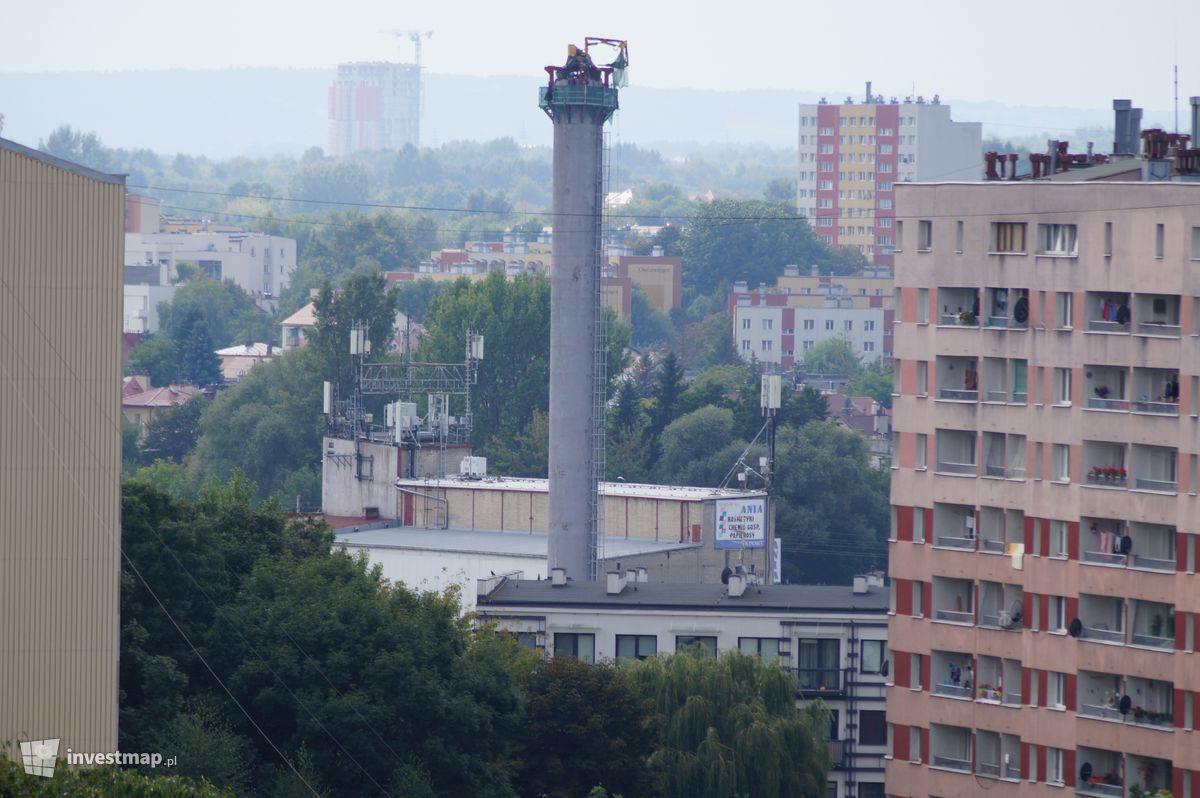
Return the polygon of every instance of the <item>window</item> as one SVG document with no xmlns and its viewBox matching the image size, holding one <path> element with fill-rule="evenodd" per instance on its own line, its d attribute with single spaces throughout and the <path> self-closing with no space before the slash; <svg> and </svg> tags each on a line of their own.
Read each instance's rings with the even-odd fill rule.
<svg viewBox="0 0 1200 798">
<path fill-rule="evenodd" d="M 832 331 L 834 328 L 834 321 L 831 319 L 825 321 L 825 329 Z"/>
<path fill-rule="evenodd" d="M 852 320 L 844 320 L 844 331 L 853 331 L 853 324 Z"/>
<path fill-rule="evenodd" d="M 1057 708 L 1061 708 L 1065 707 L 1065 678 L 1063 673 L 1055 672 L 1050 671 L 1046 673 L 1047 692 L 1047 706 Z"/>
<path fill-rule="evenodd" d="M 928 361 L 917 361 L 916 372 L 917 370 L 917 380 L 916 391 L 918 396 L 926 396 L 928 393 Z"/>
<path fill-rule="evenodd" d="M 963 253 L 964 229 L 964 222 L 960 220 L 956 222 L 956 253 Z"/>
<path fill-rule="evenodd" d="M 879 147 L 879 154 L 892 154 L 893 150 L 893 145 L 889 144 L 880 144 Z"/>
<path fill-rule="evenodd" d="M 772 351 L 772 340 L 761 340 L 761 351 L 766 352 Z"/>
<path fill-rule="evenodd" d="M 554 654 L 573 657 L 587 663 L 593 663 L 595 657 L 594 634 L 560 633 L 555 632 L 554 637 Z"/>
<path fill-rule="evenodd" d="M 1068 557 L 1068 525 L 1066 521 L 1058 520 L 1051 520 L 1049 523 L 1049 546 L 1050 544 L 1049 557 L 1064 559 Z"/>
<path fill-rule="evenodd" d="M 864 331 L 874 331 L 875 327 L 875 322 L 872 320 L 865 320 L 864 323 Z"/>
<path fill-rule="evenodd" d="M 803 638 L 798 640 L 797 677 L 799 688 L 809 690 L 840 690 L 840 641 L 836 639 L 819 639 Z"/>
<path fill-rule="evenodd" d="M 918 242 L 917 246 L 918 250 L 931 250 L 933 241 L 932 236 L 932 220 L 920 220 L 918 223 Z"/>
<path fill-rule="evenodd" d="M 763 330 L 771 330 L 773 327 L 773 319 L 761 319 L 761 326 Z"/>
<path fill-rule="evenodd" d="M 903 246 L 903 223 L 900 219 L 895 222 L 896 235 L 895 238 L 895 251 L 901 251 Z M 879 207 L 884 208 L 884 200 L 880 200 Z M 891 206 L 890 202 L 886 207 L 890 208 Z"/>
<path fill-rule="evenodd" d="M 1107 257 L 1111 257 L 1113 253 L 1113 224 L 1110 222 L 1106 222 L 1104 228 L 1104 255 Z"/>
<path fill-rule="evenodd" d="M 885 714 L 883 710 L 861 710 L 859 714 L 859 743 L 863 745 L 882 746 L 886 744 L 886 725 Z"/>
<path fill-rule="evenodd" d="M 1056 324 L 1056 329 L 1071 329 L 1073 326 L 1073 298 L 1071 292 L 1057 292 L 1055 308 Z"/>
<path fill-rule="evenodd" d="M 1054 256 L 1074 256 L 1078 255 L 1077 242 L 1077 226 L 1073 224 L 1038 224 L 1039 238 L 1038 254 Z"/>
<path fill-rule="evenodd" d="M 1065 444 L 1053 444 L 1052 455 L 1052 480 L 1058 482 L 1070 482 L 1069 466 L 1070 462 L 1069 450 L 1069 446 Z"/>
<path fill-rule="evenodd" d="M 921 728 L 916 726 L 911 726 L 909 729 L 909 758 L 911 762 L 921 762 L 921 738 L 922 740 Z"/>
<path fill-rule="evenodd" d="M 917 323 L 928 323 L 929 319 L 929 290 L 925 288 L 919 288 L 917 298 Z"/>
<path fill-rule="evenodd" d="M 1054 632 L 1062 632 L 1066 630 L 1066 618 L 1067 602 L 1064 597 L 1056 596 L 1050 596 L 1048 599 L 1048 620 L 1047 631 Z"/>
<path fill-rule="evenodd" d="M 863 345 L 864 352 L 874 352 L 874 342 L 870 341 L 866 341 Z"/>
<path fill-rule="evenodd" d="M 991 238 L 990 247 L 992 252 L 1001 253 L 1026 253 L 1026 224 L 1015 222 L 998 222 L 991 225 Z"/>
<path fill-rule="evenodd" d="M 1051 747 L 1046 747 L 1046 783 L 1060 785 L 1064 784 L 1063 755 L 1062 749 Z"/>
<path fill-rule="evenodd" d="M 742 653 L 756 655 L 760 657 L 764 662 L 771 663 L 777 662 L 779 658 L 779 640 L 774 638 L 739 638 L 739 649 Z"/>
<path fill-rule="evenodd" d="M 814 340 L 806 340 L 802 342 L 802 350 L 808 350 L 814 347 Z"/>
<path fill-rule="evenodd" d="M 813 330 L 815 325 L 813 319 L 803 319 L 803 330 Z"/>
<path fill-rule="evenodd" d="M 924 592 L 923 583 L 915 581 L 912 584 L 912 594 L 911 598 L 912 604 L 912 613 L 913 617 L 924 617 L 925 612 L 924 603 Z"/>
<path fill-rule="evenodd" d="M 750 340 L 746 339 L 742 339 L 741 345 L 742 351 L 751 351 L 751 344 Z"/>
<path fill-rule="evenodd" d="M 618 661 L 633 660 L 642 660 L 657 655 L 657 637 L 653 635 L 616 635 L 616 653 Z"/>
<path fill-rule="evenodd" d="M 1055 367 L 1054 372 L 1054 404 L 1059 405 L 1070 405 L 1072 402 L 1072 392 L 1071 388 L 1072 376 L 1072 372 L 1070 368 Z"/>
<path fill-rule="evenodd" d="M 698 646 L 705 652 L 715 657 L 717 652 L 717 638 L 713 636 L 676 635 L 676 652 L 688 646 Z"/>
<path fill-rule="evenodd" d="M 1155 257 L 1160 259 L 1164 257 L 1165 247 L 1165 225 L 1160 223 L 1161 224 L 1156 224 L 1155 241 Z"/>
<path fill-rule="evenodd" d="M 747 318 L 742 318 L 742 329 L 751 329 L 751 319 Z"/>
<path fill-rule="evenodd" d="M 860 672 L 866 674 L 877 674 L 881 673 L 885 655 L 885 641 L 879 640 L 862 640 L 861 645 L 861 653 Z"/>
<path fill-rule="evenodd" d="M 1191 252 L 1190 257 L 1194 260 L 1200 260 L 1200 227 L 1191 227 Z"/>
<path fill-rule="evenodd" d="M 924 508 L 914 507 L 913 526 L 913 543 L 922 545 L 925 541 L 925 512 Z M 921 444 L 920 437 L 925 437 L 919 434 L 918 443 L 918 448 Z M 919 449 L 919 456 L 923 459 L 924 455 L 920 453 L 920 447 Z"/>
</svg>

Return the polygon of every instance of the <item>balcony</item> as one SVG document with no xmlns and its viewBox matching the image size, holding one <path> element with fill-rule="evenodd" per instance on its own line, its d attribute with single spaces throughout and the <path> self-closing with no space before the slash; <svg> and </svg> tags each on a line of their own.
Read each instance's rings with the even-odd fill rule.
<svg viewBox="0 0 1200 798">
<path fill-rule="evenodd" d="M 1013 780 L 1020 780 L 1020 739 L 1014 735 L 1004 734 L 979 729 L 976 734 L 976 762 L 975 771 L 978 775 Z"/>
<path fill-rule="evenodd" d="M 1079 764 L 1079 777 L 1076 783 L 1076 794 L 1094 796 L 1098 798 L 1124 798 L 1124 763 L 1121 754 L 1103 749 L 1081 747 L 1077 749 L 1076 759 Z"/>
<path fill-rule="evenodd" d="M 1019 329 L 1023 330 L 1028 328 L 1029 308 L 1028 289 L 986 288 L 985 293 L 985 312 L 984 327 L 991 329 Z"/>
<path fill-rule="evenodd" d="M 983 360 L 984 392 L 983 398 L 985 402 L 998 403 L 1008 402 L 1009 396 L 1007 385 L 1007 361 L 1002 358 L 985 357 Z"/>
<path fill-rule="evenodd" d="M 1177 492 L 1177 478 L 1176 467 L 1178 456 L 1178 450 L 1172 447 L 1166 447 L 1136 444 L 1132 445 L 1132 463 L 1133 487 L 1140 490 L 1173 494 Z"/>
<path fill-rule="evenodd" d="M 971 580 L 933 576 L 932 583 L 933 616 L 936 620 L 969 625 L 974 625 L 974 586 Z"/>
<path fill-rule="evenodd" d="M 968 773 L 972 771 L 971 741 L 971 733 L 969 729 L 930 723 L 931 767 Z"/>
<path fill-rule="evenodd" d="M 1006 547 L 1005 532 L 1005 511 L 1001 508 L 983 506 L 979 510 L 979 551 L 993 553 L 1004 553 Z"/>
<path fill-rule="evenodd" d="M 1131 317 L 1130 294 L 1109 292 L 1086 292 L 1086 328 L 1089 333 L 1129 334 Z"/>
<path fill-rule="evenodd" d="M 1084 370 L 1084 390 L 1087 409 L 1096 410 L 1127 411 L 1131 408 L 1128 399 L 1128 370 L 1114 367 L 1087 365 Z"/>
<path fill-rule="evenodd" d="M 983 476 L 1021 480 L 1025 479 L 1026 451 L 1026 439 L 1024 435 L 984 432 L 983 437 Z"/>
<path fill-rule="evenodd" d="M 931 691 L 938 695 L 969 700 L 973 698 L 972 656 L 966 653 L 933 650 L 931 664 L 933 679 L 942 678 L 936 682 L 931 686 Z"/>
<path fill-rule="evenodd" d="M 976 524 L 974 507 L 964 505 L 955 505 L 935 502 L 934 506 L 933 541 L 935 546 L 975 551 L 976 543 L 975 528 Z"/>
<path fill-rule="evenodd" d="M 1134 568 L 1172 573 L 1176 570 L 1176 530 L 1174 526 L 1140 523 L 1131 524 L 1130 532 L 1131 544 L 1128 564 Z"/>
<path fill-rule="evenodd" d="M 1091 641 L 1121 644 L 1125 644 L 1124 607 L 1122 599 L 1106 596 L 1081 594 L 1079 601 L 1080 620 L 1082 625 L 1081 639 Z"/>
<path fill-rule="evenodd" d="M 793 668 L 792 671 L 796 681 L 797 691 L 804 696 L 839 695 L 844 692 L 842 671 L 837 668 Z"/>
<path fill-rule="evenodd" d="M 1173 651 L 1175 645 L 1175 614 L 1173 605 L 1155 602 L 1131 599 L 1129 603 L 1129 612 L 1131 632 L 1129 642 L 1134 645 Z"/>
<path fill-rule="evenodd" d="M 1132 406 L 1134 410 L 1141 413 L 1170 416 L 1179 416 L 1179 370 L 1134 368 L 1133 389 L 1136 399 Z"/>
<path fill-rule="evenodd" d="M 1076 699 L 1077 711 L 1079 715 L 1091 718 L 1116 722 L 1124 722 L 1124 717 L 1120 710 L 1123 693 L 1122 678 L 1118 675 L 1086 671 L 1080 671 L 1077 678 Z"/>
<path fill-rule="evenodd" d="M 936 471 L 945 474 L 973 476 L 977 474 L 975 445 L 976 437 L 973 432 L 937 429 L 936 434 Z"/>
<path fill-rule="evenodd" d="M 948 356 L 938 356 L 936 363 L 936 377 L 938 389 L 938 399 L 946 401 L 969 402 L 977 402 L 979 398 L 979 381 L 976 358 Z"/>
<path fill-rule="evenodd" d="M 1021 703 L 1021 665 L 1019 660 L 1005 659 L 992 656 L 982 655 L 978 657 L 975 675 L 976 679 L 975 699 L 980 702 L 1019 707 Z"/>
<path fill-rule="evenodd" d="M 1128 558 L 1120 552 L 1122 539 L 1125 535 L 1125 524 L 1120 520 L 1089 517 L 1081 517 L 1080 528 L 1084 531 L 1081 537 L 1081 562 L 1103 565 L 1125 566 Z"/>
<path fill-rule="evenodd" d="M 1125 467 L 1126 459 L 1126 446 L 1122 444 L 1098 441 L 1085 441 L 1082 450 L 1082 465 L 1087 485 L 1095 487 L 1118 488 L 1125 489 L 1128 483 Z"/>
<path fill-rule="evenodd" d="M 998 629 L 1009 631 L 1019 631 L 1023 625 L 1022 591 L 1020 585 L 1008 585 L 995 582 L 983 581 L 979 587 L 980 604 L 979 627 Z"/>
<path fill-rule="evenodd" d="M 1144 796 L 1158 798 L 1164 795 L 1169 795 L 1172 788 L 1172 761 L 1153 757 L 1130 754 L 1126 756 L 1125 768 L 1127 782 L 1138 782 L 1129 786 L 1131 797 L 1136 795 L 1135 788 Z"/>
<path fill-rule="evenodd" d="M 1173 683 L 1139 677 L 1130 677 L 1127 681 L 1127 693 L 1130 699 L 1130 710 L 1125 717 L 1126 721 L 1136 725 L 1168 730 L 1173 729 Z"/>
<path fill-rule="evenodd" d="M 1139 294 L 1135 298 L 1133 315 L 1136 326 L 1136 330 L 1139 335 L 1160 336 L 1177 338 L 1181 335 L 1180 318 L 1180 297 L 1175 295 Z"/>
<path fill-rule="evenodd" d="M 979 327 L 979 295 L 977 289 L 969 288 L 939 288 L 937 294 L 938 300 L 943 304 L 938 319 L 939 326 Z"/>
</svg>

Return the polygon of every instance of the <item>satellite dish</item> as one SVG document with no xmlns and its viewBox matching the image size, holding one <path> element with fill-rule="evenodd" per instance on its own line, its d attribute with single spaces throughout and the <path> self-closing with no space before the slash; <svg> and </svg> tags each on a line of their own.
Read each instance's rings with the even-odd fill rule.
<svg viewBox="0 0 1200 798">
<path fill-rule="evenodd" d="M 726 566 L 721 573 L 721 581 L 723 585 L 728 585 L 730 577 L 733 573 L 732 569 Z"/>
<path fill-rule="evenodd" d="M 1082 624 L 1080 619 L 1076 618 L 1071 621 L 1067 632 L 1073 637 L 1078 638 L 1082 632 Z"/>
<path fill-rule="evenodd" d="M 1089 781 L 1093 774 L 1093 768 L 1090 762 L 1086 762 L 1081 766 L 1079 774 L 1081 781 L 1085 783 Z"/>
<path fill-rule="evenodd" d="M 1118 704 L 1118 709 L 1122 715 L 1127 715 L 1131 709 L 1132 703 L 1130 696 L 1126 695 L 1123 695 Z"/>
<path fill-rule="evenodd" d="M 880 670 L 880 674 L 886 677 L 889 673 L 890 667 L 890 660 L 884 660 L 881 666 Z"/>
</svg>

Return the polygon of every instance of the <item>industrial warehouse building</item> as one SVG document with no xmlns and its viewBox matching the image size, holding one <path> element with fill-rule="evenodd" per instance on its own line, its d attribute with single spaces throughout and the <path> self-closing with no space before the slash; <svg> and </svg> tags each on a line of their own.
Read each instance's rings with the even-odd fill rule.
<svg viewBox="0 0 1200 798">
<path fill-rule="evenodd" d="M 5 681 L 0 700 L 0 738 L 15 759 L 17 741 L 59 740 L 59 751 L 113 751 L 117 743 L 119 631 L 118 618 L 121 440 L 121 339 L 124 178 L 87 169 L 0 138 L 0 379 L 9 389 L 0 417 L 0 669 Z"/>
</svg>

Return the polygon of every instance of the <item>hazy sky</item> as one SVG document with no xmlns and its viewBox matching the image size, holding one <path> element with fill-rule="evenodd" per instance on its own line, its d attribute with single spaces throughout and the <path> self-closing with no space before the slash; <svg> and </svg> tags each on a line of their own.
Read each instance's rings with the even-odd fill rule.
<svg viewBox="0 0 1200 798">
<path fill-rule="evenodd" d="M 540 80 L 540 66 L 562 60 L 566 44 L 590 35 L 621 37 L 630 41 L 632 85 L 733 89 L 761 87 L 823 92 L 861 92 L 864 80 L 873 80 L 876 93 L 940 95 L 945 99 L 994 100 L 1008 104 L 1107 109 L 1113 97 L 1128 97 L 1147 109 L 1171 109 L 1175 30 L 1165 6 L 1157 20 L 1147 17 L 1139 5 L 1108 0 L 1065 6 L 1030 0 L 983 3 L 972 0 L 809 2 L 767 0 L 663 2 L 659 0 L 597 0 L 591 3 L 476 0 L 209 0 L 200 4 L 139 0 L 86 3 L 81 0 L 6 1 L 0 32 L 0 72 L 239 67 L 327 67 L 346 60 L 411 60 L 412 44 L 380 32 L 392 28 L 432 30 L 422 61 L 431 72 L 473 75 L 526 75 Z M 1200 95 L 1200 49 L 1186 38 L 1178 52 L 1182 110 L 1191 94 Z"/>
</svg>

